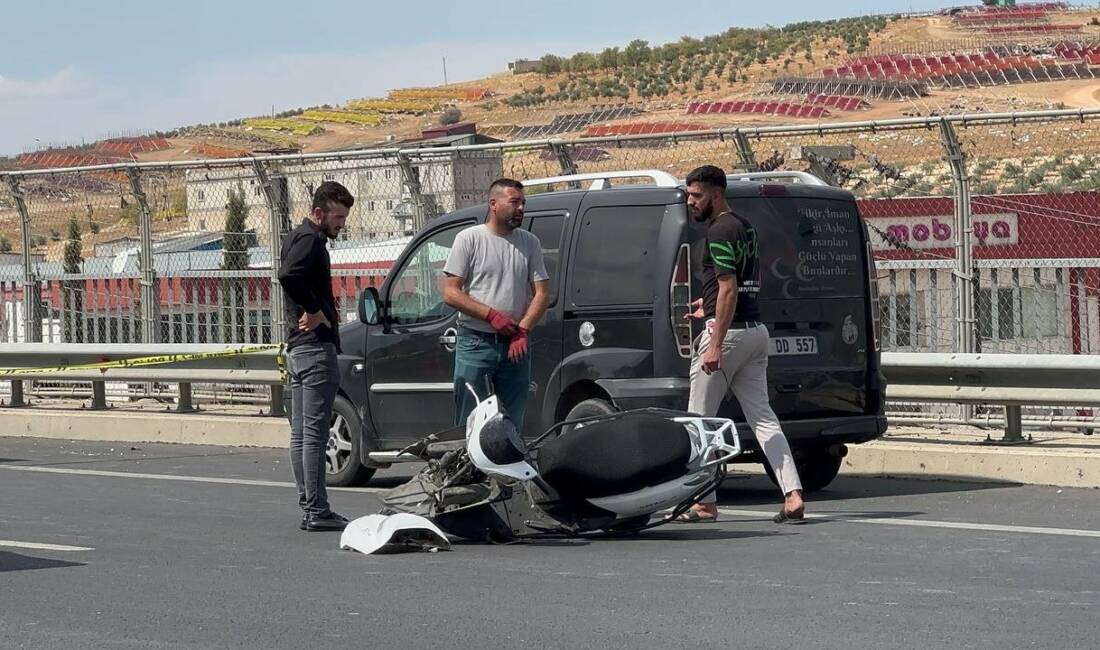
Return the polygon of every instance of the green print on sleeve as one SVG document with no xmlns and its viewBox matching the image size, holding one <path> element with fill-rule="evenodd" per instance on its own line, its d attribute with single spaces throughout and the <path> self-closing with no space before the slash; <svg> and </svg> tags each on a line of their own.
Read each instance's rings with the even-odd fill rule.
<svg viewBox="0 0 1100 650">
<path fill-rule="evenodd" d="M 710 253 L 715 265 L 731 271 L 736 271 L 738 266 L 751 256 L 757 254 L 758 248 L 756 241 L 749 242 L 739 241 L 729 242 L 713 241 L 708 243 Z"/>
</svg>

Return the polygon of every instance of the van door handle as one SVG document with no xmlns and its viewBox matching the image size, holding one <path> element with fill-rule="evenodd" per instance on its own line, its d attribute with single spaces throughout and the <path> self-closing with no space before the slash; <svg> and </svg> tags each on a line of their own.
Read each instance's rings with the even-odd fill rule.
<svg viewBox="0 0 1100 650">
<path fill-rule="evenodd" d="M 438 339 L 440 345 L 447 349 L 448 351 L 452 352 L 456 349 L 457 341 L 457 330 L 454 328 L 448 328 Z"/>
<path fill-rule="evenodd" d="M 776 386 L 777 392 L 789 394 L 801 392 L 803 387 L 801 384 L 780 384 Z"/>
</svg>

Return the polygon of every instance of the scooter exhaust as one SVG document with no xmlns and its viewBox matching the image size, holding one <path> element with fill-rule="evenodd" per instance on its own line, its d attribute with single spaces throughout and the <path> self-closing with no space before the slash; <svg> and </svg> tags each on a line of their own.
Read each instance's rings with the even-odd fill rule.
<svg viewBox="0 0 1100 650">
<path fill-rule="evenodd" d="M 848 453 L 848 449 L 846 445 L 842 444 L 836 444 L 828 447 L 828 453 L 832 456 L 842 458 L 846 457 Z"/>
</svg>

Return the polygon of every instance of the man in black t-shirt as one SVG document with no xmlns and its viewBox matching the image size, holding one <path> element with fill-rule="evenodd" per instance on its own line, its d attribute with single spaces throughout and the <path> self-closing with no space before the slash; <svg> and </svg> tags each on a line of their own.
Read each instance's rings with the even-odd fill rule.
<svg viewBox="0 0 1100 650">
<path fill-rule="evenodd" d="M 706 326 L 695 342 L 690 377 L 689 411 L 708 417 L 715 416 L 727 393 L 732 390 L 785 496 L 784 508 L 772 519 L 778 523 L 805 520 L 801 484 L 790 448 L 768 399 L 767 375 L 769 332 L 761 322 L 757 298 L 761 284 L 758 236 L 749 222 L 731 211 L 725 195 L 727 185 L 725 172 L 718 167 L 707 165 L 692 171 L 686 179 L 689 209 L 696 220 L 708 224 L 703 257 L 703 297 L 693 303 L 690 318 L 706 318 Z M 679 519 L 686 522 L 711 521 L 717 518 L 716 495 L 712 492 Z"/>
</svg>

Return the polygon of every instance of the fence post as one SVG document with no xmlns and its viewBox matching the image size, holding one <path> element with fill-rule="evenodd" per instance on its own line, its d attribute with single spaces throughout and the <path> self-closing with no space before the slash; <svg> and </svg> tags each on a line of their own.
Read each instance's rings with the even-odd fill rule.
<svg viewBox="0 0 1100 650">
<path fill-rule="evenodd" d="M 193 405 L 192 394 L 192 384 L 188 382 L 180 382 L 178 386 L 177 412 L 182 413 L 191 413 L 197 410 Z"/>
<path fill-rule="evenodd" d="M 1006 404 L 1004 407 L 1004 436 L 999 440 L 993 440 L 988 434 L 984 444 L 995 445 L 1006 445 L 1013 446 L 1033 443 L 1034 439 L 1030 434 L 1025 438 L 1022 432 L 1022 408 L 1020 404 Z"/>
<path fill-rule="evenodd" d="M 276 188 L 263 162 L 253 157 L 253 167 L 263 189 L 269 212 L 269 252 L 271 260 L 269 299 L 271 318 L 271 343 L 284 343 L 286 339 L 286 327 L 283 298 L 279 277 L 281 244 L 285 228 L 289 225 L 289 202 L 285 177 L 280 175 L 275 180 L 280 187 Z M 280 384 L 270 386 L 270 416 L 285 416 L 284 401 L 285 387 Z"/>
<path fill-rule="evenodd" d="M 402 175 L 402 179 L 408 191 L 413 203 L 413 231 L 418 232 L 426 223 L 428 219 L 426 206 L 419 175 L 413 167 L 410 159 L 405 152 L 397 152 L 397 163 Z"/>
<path fill-rule="evenodd" d="M 946 158 L 952 173 L 954 189 L 954 213 L 956 266 L 954 271 L 956 292 L 956 352 L 971 353 L 977 351 L 974 294 L 975 275 L 972 260 L 972 230 L 969 180 L 965 156 L 953 127 L 945 118 L 940 118 L 939 123 Z M 970 404 L 960 404 L 962 420 L 968 422 L 973 419 L 974 407 Z M 1006 408 L 1006 425 L 1010 415 Z M 1017 422 L 1020 415 L 1017 410 Z"/>
<path fill-rule="evenodd" d="M 734 134 L 734 140 L 739 158 L 739 164 L 743 167 L 745 172 L 755 172 L 760 171 L 760 167 L 755 157 L 755 154 L 747 137 L 740 129 L 735 129 Z"/>
<path fill-rule="evenodd" d="M 142 334 L 141 343 L 155 343 L 160 341 L 160 329 L 157 315 L 159 310 L 159 297 L 156 285 L 152 238 L 152 215 L 140 179 L 138 170 L 130 166 L 127 171 L 131 185 L 132 192 L 139 207 L 139 230 L 140 244 L 139 261 L 140 269 Z"/>
<path fill-rule="evenodd" d="M 21 218 L 21 228 L 23 272 L 23 295 L 22 299 L 24 342 L 40 342 L 42 337 L 40 312 L 40 287 L 31 255 L 32 240 L 29 213 L 25 203 L 23 194 L 16 176 L 7 176 L 9 189 Z M 11 385 L 11 395 L 10 406 L 15 407 L 26 406 L 23 380 L 12 380 Z"/>
<path fill-rule="evenodd" d="M 24 395 L 24 386 L 22 380 L 11 380 L 11 389 L 10 400 L 8 406 L 14 408 L 26 406 Z"/>
<path fill-rule="evenodd" d="M 562 175 L 574 175 L 578 173 L 578 169 L 565 143 L 560 139 L 554 139 L 549 141 L 550 146 L 558 161 Z"/>
<path fill-rule="evenodd" d="M 953 127 L 946 119 L 941 118 L 939 124 L 946 157 L 952 172 L 955 195 L 954 199 L 956 266 L 956 351 L 962 353 L 974 353 L 977 348 L 975 332 L 974 279 L 971 209 L 968 172 L 965 157 Z"/>
<path fill-rule="evenodd" d="M 108 407 L 106 400 L 105 381 L 92 381 L 92 395 L 91 410 L 106 410 Z"/>
<path fill-rule="evenodd" d="M 23 295 L 22 304 L 23 314 L 24 342 L 42 342 L 42 331 L 40 308 L 40 286 L 31 254 L 32 243 L 30 218 L 22 190 L 16 177 L 8 176 L 9 189 L 21 218 L 22 259 L 23 267 Z"/>
<path fill-rule="evenodd" d="M 556 138 L 548 141 L 549 145 L 557 160 L 560 168 L 561 175 L 574 175 L 579 173 L 578 167 L 572 157 L 568 147 L 563 140 Z M 568 185 L 570 189 L 581 189 L 580 183 L 572 180 Z"/>
</svg>

